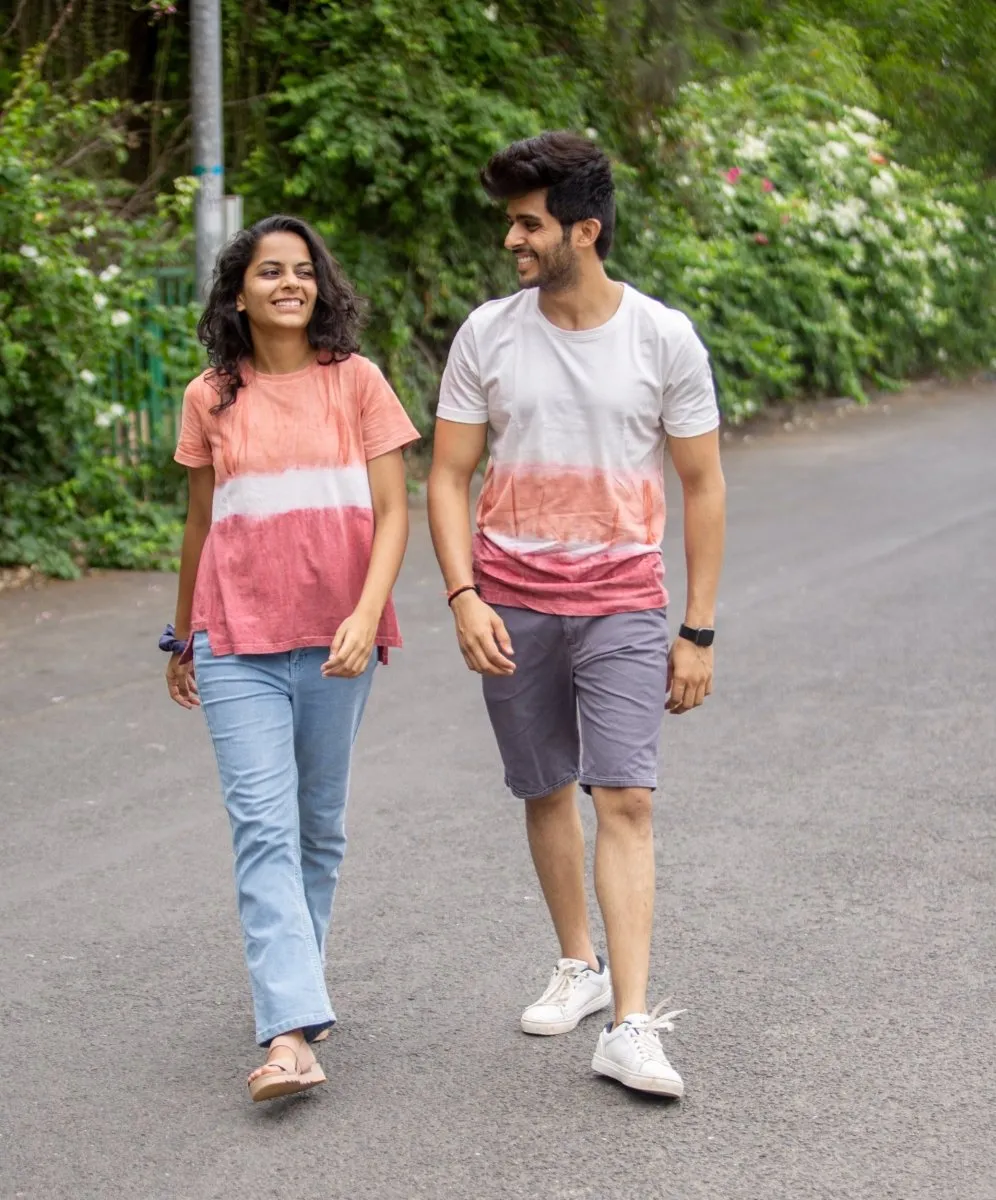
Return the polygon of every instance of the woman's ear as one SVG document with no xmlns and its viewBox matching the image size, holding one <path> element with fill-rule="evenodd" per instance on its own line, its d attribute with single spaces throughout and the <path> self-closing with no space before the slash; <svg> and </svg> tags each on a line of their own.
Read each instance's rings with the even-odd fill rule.
<svg viewBox="0 0 996 1200">
<path fill-rule="evenodd" d="M 244 312 L 246 309 L 244 294 L 240 292 L 236 298 L 236 308 L 237 312 Z"/>
</svg>

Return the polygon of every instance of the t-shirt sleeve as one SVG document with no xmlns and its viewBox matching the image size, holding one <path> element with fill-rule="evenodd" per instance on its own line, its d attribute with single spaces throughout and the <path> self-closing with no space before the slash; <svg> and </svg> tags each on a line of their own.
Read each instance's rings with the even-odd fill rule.
<svg viewBox="0 0 996 1200">
<path fill-rule="evenodd" d="M 366 461 L 373 459 L 409 445 L 419 440 L 420 434 L 406 413 L 399 399 L 378 367 L 367 359 L 357 359 L 360 373 L 361 419 L 364 454 Z"/>
<path fill-rule="evenodd" d="M 182 406 L 181 425 L 174 459 L 183 466 L 194 468 L 209 466 L 213 463 L 212 449 L 204 426 L 206 384 L 200 377 L 190 383 L 185 390 Z"/>
<path fill-rule="evenodd" d="M 468 424 L 483 424 L 488 422 L 488 403 L 480 382 L 476 343 L 471 322 L 467 321 L 459 329 L 451 347 L 442 379 L 436 414 L 437 418 Z"/>
<path fill-rule="evenodd" d="M 668 436 L 681 438 L 694 437 L 710 432 L 718 427 L 720 418 L 708 352 L 697 335 L 691 322 L 686 319 L 682 324 L 682 331 L 674 343 L 666 372 L 663 390 L 663 425 Z"/>
</svg>

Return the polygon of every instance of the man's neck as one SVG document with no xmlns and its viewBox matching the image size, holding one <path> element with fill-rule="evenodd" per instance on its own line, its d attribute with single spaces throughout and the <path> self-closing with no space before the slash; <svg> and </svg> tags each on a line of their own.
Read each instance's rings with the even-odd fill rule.
<svg viewBox="0 0 996 1200">
<path fill-rule="evenodd" d="M 540 289 L 538 302 L 542 314 L 553 324 L 565 330 L 576 331 L 595 329 L 609 321 L 619 309 L 624 293 L 624 286 L 608 277 L 600 263 L 587 271 L 581 270 L 577 279 L 571 287 L 551 292 Z"/>
<path fill-rule="evenodd" d="M 254 337 L 253 358 L 254 369 L 261 374 L 275 375 L 292 373 L 309 365 L 315 359 L 315 351 L 308 341 L 307 336 L 302 337 L 296 334 L 290 337 Z"/>
</svg>

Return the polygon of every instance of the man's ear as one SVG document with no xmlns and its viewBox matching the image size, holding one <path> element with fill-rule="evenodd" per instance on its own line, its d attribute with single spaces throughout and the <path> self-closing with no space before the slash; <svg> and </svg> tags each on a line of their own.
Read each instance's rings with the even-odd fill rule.
<svg viewBox="0 0 996 1200">
<path fill-rule="evenodd" d="M 601 222 L 595 218 L 589 218 L 575 224 L 575 248 L 584 249 L 593 247 L 597 241 L 602 229 Z"/>
</svg>

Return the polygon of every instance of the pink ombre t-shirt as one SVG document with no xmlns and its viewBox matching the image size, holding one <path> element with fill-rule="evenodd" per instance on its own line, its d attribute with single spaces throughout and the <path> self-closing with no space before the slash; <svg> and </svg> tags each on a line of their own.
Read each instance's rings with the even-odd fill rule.
<svg viewBox="0 0 996 1200">
<path fill-rule="evenodd" d="M 246 366 L 235 403 L 215 416 L 210 411 L 220 400 L 209 371 L 186 388 L 176 461 L 190 468 L 214 466 L 215 480 L 211 528 L 199 564 L 193 603 L 191 631 L 206 631 L 213 654 L 265 654 L 330 643 L 340 623 L 352 612 L 361 595 L 369 563 L 375 525 L 366 462 L 416 441 L 419 435 L 378 367 L 356 354 L 340 363 L 318 363 L 286 375 L 260 375 Z M 381 650 L 402 645 L 393 603 L 388 601 L 378 629 L 377 644 Z"/>
<path fill-rule="evenodd" d="M 696 437 L 716 429 L 719 416 L 708 355 L 687 317 L 626 285 L 617 313 L 594 330 L 567 331 L 551 323 L 540 310 L 536 288 L 488 303 L 474 311 L 455 337 L 442 382 L 436 416 L 454 422 L 487 424 L 490 456 L 478 505 L 474 555 L 475 576 L 485 601 L 560 615 L 595 616 L 662 607 L 667 603 L 660 543 L 665 525 L 663 458 L 666 438 Z"/>
</svg>

